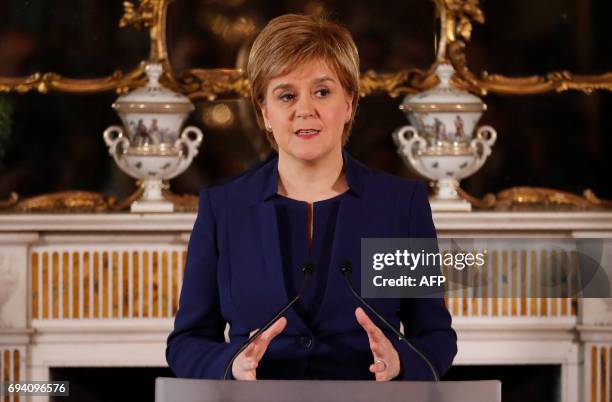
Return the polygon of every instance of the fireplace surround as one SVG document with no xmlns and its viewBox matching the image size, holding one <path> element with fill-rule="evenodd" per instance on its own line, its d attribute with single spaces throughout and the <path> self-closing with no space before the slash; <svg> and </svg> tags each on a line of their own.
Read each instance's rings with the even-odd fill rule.
<svg viewBox="0 0 612 402">
<path fill-rule="evenodd" d="M 164 353 L 166 337 L 171 330 L 181 285 L 186 246 L 195 215 L 186 213 L 147 215 L 113 214 L 60 215 L 56 214 L 1 214 L 0 220 L 0 282 L 11 285 L 0 287 L 0 377 L 9 381 L 49 380 L 58 376 L 70 377 L 72 367 L 92 370 L 138 368 L 151 371 L 167 369 Z M 611 393 L 612 327 L 612 305 L 608 299 L 527 299 L 520 297 L 479 299 L 467 295 L 446 300 L 458 335 L 458 353 L 448 379 L 462 379 L 488 372 L 503 373 L 515 366 L 530 370 L 536 367 L 551 367 L 557 372 L 558 384 L 551 390 L 552 379 L 542 382 L 546 395 L 558 395 L 559 402 L 609 402 Z M 497 212 L 441 213 L 433 214 L 439 237 L 604 238 L 604 264 L 612 264 L 612 212 Z M 500 267 L 521 263 L 510 253 L 499 253 Z"/>
</svg>

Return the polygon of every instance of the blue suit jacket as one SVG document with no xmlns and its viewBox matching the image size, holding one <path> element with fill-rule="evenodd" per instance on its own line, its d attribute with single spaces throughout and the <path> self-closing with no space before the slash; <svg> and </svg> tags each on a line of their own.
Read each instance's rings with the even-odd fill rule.
<svg viewBox="0 0 612 402">
<path fill-rule="evenodd" d="M 278 181 L 277 157 L 230 182 L 201 192 L 199 210 L 189 243 L 184 278 L 174 330 L 168 338 L 166 356 L 170 367 L 178 377 L 219 379 L 232 355 L 247 339 L 250 331 L 263 326 L 289 299 L 285 287 L 274 204 L 271 198 L 276 194 Z M 368 368 L 373 361 L 366 333 L 357 322 L 354 313 L 359 304 L 351 294 L 338 268 L 340 261 L 349 259 L 353 266 L 353 284 L 360 284 L 360 238 L 365 237 L 436 237 L 425 186 L 419 182 L 400 178 L 367 168 L 343 152 L 345 174 L 349 187 L 348 197 L 343 197 L 339 208 L 326 288 L 321 303 L 309 328 L 292 308 L 286 314 L 288 324 L 284 331 L 272 341 L 257 370 L 257 378 L 293 379 L 314 378 L 329 379 L 374 379 Z M 407 337 L 431 360 L 440 375 L 448 370 L 456 353 L 456 335 L 451 326 L 451 318 L 442 299 L 370 299 L 371 304 L 390 322 L 398 328 L 401 319 Z M 402 365 L 401 380 L 429 380 L 433 378 L 427 365 L 417 354 L 374 319 L 398 351 Z M 225 324 L 230 323 L 230 343 L 224 341 Z"/>
</svg>

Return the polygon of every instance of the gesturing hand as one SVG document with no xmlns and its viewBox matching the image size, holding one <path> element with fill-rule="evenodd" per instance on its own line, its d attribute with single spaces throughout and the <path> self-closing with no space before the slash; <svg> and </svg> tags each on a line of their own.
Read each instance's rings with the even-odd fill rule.
<svg viewBox="0 0 612 402">
<path fill-rule="evenodd" d="M 359 323 L 364 329 L 368 335 L 369 343 L 374 359 L 374 363 L 368 369 L 373 373 L 375 373 L 376 381 L 387 381 L 392 379 L 399 375 L 400 371 L 400 361 L 398 353 L 392 344 L 380 329 L 374 324 L 361 307 L 358 307 L 355 311 L 356 318 Z"/>
<path fill-rule="evenodd" d="M 283 331 L 287 323 L 286 317 L 282 317 L 265 331 L 251 344 L 237 356 L 232 365 L 232 373 L 234 378 L 238 380 L 256 380 L 256 369 L 261 359 L 266 351 L 269 344 L 277 335 Z M 253 336 L 259 329 L 251 331 L 249 338 Z"/>
</svg>

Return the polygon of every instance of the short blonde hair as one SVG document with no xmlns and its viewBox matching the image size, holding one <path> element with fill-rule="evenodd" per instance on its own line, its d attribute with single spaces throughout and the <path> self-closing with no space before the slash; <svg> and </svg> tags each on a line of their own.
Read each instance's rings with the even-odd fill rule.
<svg viewBox="0 0 612 402">
<path fill-rule="evenodd" d="M 291 72 L 296 66 L 306 61 L 321 60 L 336 73 L 342 86 L 346 92 L 352 96 L 352 114 L 349 120 L 345 125 L 343 135 L 343 145 L 347 142 L 357 108 L 359 93 L 359 60 L 358 51 L 349 31 L 345 28 L 324 18 L 297 14 L 288 14 L 274 18 L 264 27 L 255 40 L 251 49 L 248 61 L 247 72 L 251 87 L 251 98 L 260 127 L 265 130 L 261 107 L 265 100 L 266 91 L 270 81 L 274 78 Z M 277 145 L 271 133 L 266 131 L 268 139 L 273 148 L 277 151 Z"/>
</svg>

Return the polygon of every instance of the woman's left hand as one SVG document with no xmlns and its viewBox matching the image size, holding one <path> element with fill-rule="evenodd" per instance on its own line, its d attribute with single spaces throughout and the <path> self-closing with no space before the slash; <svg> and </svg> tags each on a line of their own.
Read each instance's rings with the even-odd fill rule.
<svg viewBox="0 0 612 402">
<path fill-rule="evenodd" d="M 370 348 L 374 357 L 374 362 L 369 368 L 372 373 L 375 373 L 376 381 L 389 381 L 399 375 L 400 371 L 400 361 L 398 353 L 392 344 L 380 329 L 374 324 L 361 307 L 358 307 L 355 311 L 356 318 L 359 323 L 364 329 L 368 336 Z"/>
</svg>

